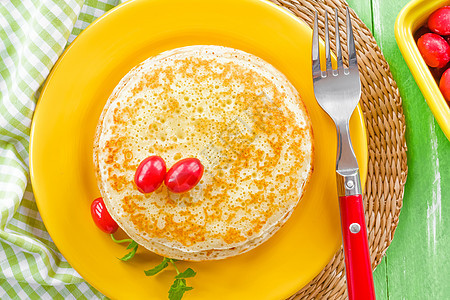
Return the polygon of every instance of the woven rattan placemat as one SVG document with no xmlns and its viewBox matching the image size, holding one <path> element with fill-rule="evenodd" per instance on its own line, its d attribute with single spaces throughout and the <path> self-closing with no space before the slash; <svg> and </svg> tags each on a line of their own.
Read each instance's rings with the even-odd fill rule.
<svg viewBox="0 0 450 300">
<path fill-rule="evenodd" d="M 405 134 L 405 120 L 402 108 L 402 103 L 396 83 L 392 77 L 389 67 L 370 31 L 351 9 L 352 18 L 362 87 L 362 95 L 360 103 L 364 115 L 368 138 L 368 174 L 364 196 L 366 221 L 368 226 L 368 237 L 373 269 L 379 264 L 393 238 L 401 208 L 407 174 L 407 164 Z M 322 271 L 307 285 L 289 299 L 342 299 L 347 298 L 344 258 L 341 248 Z M 338 9 L 340 21 L 341 38 L 346 39 L 345 26 L 345 11 L 348 4 L 342 0 L 294 0 L 290 1 L 276 0 L 270 1 L 285 8 L 307 23 L 312 26 L 314 18 L 314 11 L 318 11 L 320 17 L 319 21 L 320 33 L 323 39 L 324 17 L 324 10 L 328 11 L 329 15 L 334 16 L 334 8 Z M 330 24 L 331 36 L 334 36 L 334 19 Z M 344 42 L 344 60 L 346 57 L 346 46 Z"/>
</svg>

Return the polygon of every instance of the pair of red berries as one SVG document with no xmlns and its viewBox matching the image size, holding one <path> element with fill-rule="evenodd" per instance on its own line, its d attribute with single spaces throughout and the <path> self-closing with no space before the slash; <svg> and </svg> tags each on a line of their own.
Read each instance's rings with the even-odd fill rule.
<svg viewBox="0 0 450 300">
<path fill-rule="evenodd" d="M 198 159 L 194 158 L 187 158 L 179 161 L 172 166 L 168 172 L 166 172 L 166 165 L 163 159 L 158 156 L 150 156 L 141 162 L 136 171 L 134 180 L 139 190 L 143 193 L 151 193 L 161 186 L 162 182 L 164 181 L 168 189 L 175 193 L 180 193 L 187 192 L 198 184 L 203 174 L 204 168 Z M 91 203 L 91 211 L 92 217 L 95 223 L 100 229 L 106 233 L 111 234 L 118 230 L 118 224 L 113 220 L 106 208 L 103 200 L 100 196 Z"/>
<path fill-rule="evenodd" d="M 197 158 L 188 158 L 180 160 L 176 163 L 166 172 L 166 165 L 164 160 L 158 156 L 150 156 L 143 160 L 137 168 L 134 179 L 136 185 L 139 191 L 143 193 L 151 193 L 160 187 L 163 181 L 169 190 L 174 193 L 181 193 L 189 191 L 196 186 L 201 179 L 205 168 Z"/>
</svg>

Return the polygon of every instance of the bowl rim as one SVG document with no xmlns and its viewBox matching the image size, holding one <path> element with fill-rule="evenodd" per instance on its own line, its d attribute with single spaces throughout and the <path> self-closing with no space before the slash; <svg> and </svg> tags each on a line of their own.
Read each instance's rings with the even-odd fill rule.
<svg viewBox="0 0 450 300">
<path fill-rule="evenodd" d="M 428 1 L 430 0 L 413 0 L 402 9 L 397 17 L 395 24 L 395 37 L 401 53 L 407 64 L 431 111 L 439 125 L 450 142 L 450 106 L 444 98 L 438 86 L 438 84 L 432 75 L 430 70 L 423 59 L 414 40 L 413 34 L 424 22 L 432 12 L 439 8 L 450 4 L 450 0 Z"/>
</svg>

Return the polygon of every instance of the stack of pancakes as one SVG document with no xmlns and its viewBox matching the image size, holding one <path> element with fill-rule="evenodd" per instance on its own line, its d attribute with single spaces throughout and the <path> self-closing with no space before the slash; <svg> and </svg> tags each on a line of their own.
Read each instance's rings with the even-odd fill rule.
<svg viewBox="0 0 450 300">
<path fill-rule="evenodd" d="M 130 71 L 117 86 L 105 105 L 98 125 L 94 148 L 94 157 L 99 187 L 106 206 L 112 217 L 131 238 L 151 251 L 170 258 L 194 261 L 226 258 L 248 251 L 270 238 L 287 220 L 300 199 L 312 172 L 313 139 L 310 121 L 305 107 L 298 93 L 285 76 L 268 63 L 253 55 L 232 48 L 202 45 L 177 48 L 148 59 Z M 132 180 L 140 161 L 151 155 L 161 156 L 169 167 L 182 158 L 194 157 L 199 158 L 206 170 L 200 182 L 194 189 L 182 194 L 173 194 L 163 185 L 153 193 L 141 194 Z"/>
</svg>

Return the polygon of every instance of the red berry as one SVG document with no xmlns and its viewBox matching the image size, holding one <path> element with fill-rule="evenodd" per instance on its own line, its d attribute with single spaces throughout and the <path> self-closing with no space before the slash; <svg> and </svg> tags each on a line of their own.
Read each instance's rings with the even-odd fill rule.
<svg viewBox="0 0 450 300">
<path fill-rule="evenodd" d="M 175 193 L 181 193 L 186 192 L 190 190 L 196 186 L 200 180 L 203 174 L 204 168 L 200 161 L 196 158 L 187 158 L 179 161 L 173 165 L 167 173 L 165 180 L 165 184 L 169 190 Z"/>
<path fill-rule="evenodd" d="M 110 234 L 115 233 L 113 232 L 117 231 L 118 227 L 117 223 L 113 220 L 106 208 L 102 198 L 100 197 L 99 197 L 92 202 L 91 207 L 91 214 L 94 221 L 98 228 L 99 228 L 104 232 Z"/>
<path fill-rule="evenodd" d="M 446 6 L 437 10 L 431 14 L 428 20 L 428 26 L 431 31 L 440 35 L 450 35 L 450 6 Z"/>
<path fill-rule="evenodd" d="M 446 101 L 450 103 L 450 68 L 443 73 L 439 83 L 439 87 Z"/>
<path fill-rule="evenodd" d="M 157 156 L 150 156 L 143 160 L 138 167 L 135 174 L 134 180 L 139 191 L 143 193 L 150 193 L 158 189 L 164 180 L 166 173 L 166 165 L 164 161 L 161 157 Z"/>
<path fill-rule="evenodd" d="M 433 33 L 427 33 L 420 37 L 417 43 L 419 50 L 427 65 L 431 67 L 435 67 L 440 68 L 446 65 L 450 60 L 450 46 L 445 40 L 445 39 L 438 35 Z"/>
</svg>

